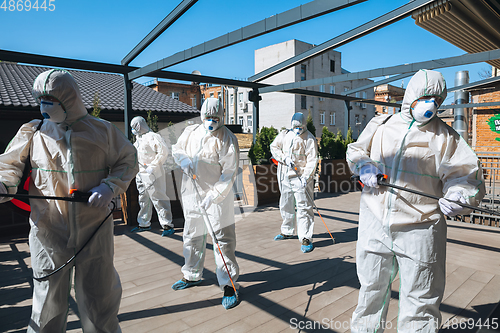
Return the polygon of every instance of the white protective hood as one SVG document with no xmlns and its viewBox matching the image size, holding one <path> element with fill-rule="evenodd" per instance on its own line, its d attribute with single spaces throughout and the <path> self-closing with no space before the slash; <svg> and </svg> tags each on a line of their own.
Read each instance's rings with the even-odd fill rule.
<svg viewBox="0 0 500 333">
<path fill-rule="evenodd" d="M 436 71 L 422 69 L 418 71 L 411 79 L 408 84 L 405 93 L 402 104 L 401 115 L 406 121 L 410 122 L 414 120 L 414 119 L 410 112 L 410 107 L 413 102 L 424 96 L 432 96 L 441 98 L 437 101 L 440 106 L 445 99 L 447 95 L 446 83 L 441 73 Z"/>
<path fill-rule="evenodd" d="M 132 128 L 137 131 L 138 135 L 142 135 L 147 133 L 151 131 L 151 130 L 147 124 L 146 120 L 141 116 L 135 116 L 131 121 L 131 128 Z"/>
<path fill-rule="evenodd" d="M 51 96 L 57 98 L 61 103 L 67 114 L 66 120 L 63 122 L 70 124 L 87 115 L 88 113 L 83 103 L 82 98 L 77 83 L 70 73 L 66 71 L 58 69 L 53 69 L 41 73 L 36 79 L 33 85 L 33 96 L 39 103 L 42 96 Z"/>
</svg>

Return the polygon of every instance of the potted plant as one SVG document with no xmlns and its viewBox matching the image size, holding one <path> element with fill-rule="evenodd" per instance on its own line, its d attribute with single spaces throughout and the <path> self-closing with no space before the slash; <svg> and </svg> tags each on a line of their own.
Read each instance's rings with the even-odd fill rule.
<svg viewBox="0 0 500 333">
<path fill-rule="evenodd" d="M 353 142 L 352 133 L 350 126 L 346 138 L 344 138 L 340 130 L 335 134 L 329 131 L 327 127 L 323 127 L 319 148 L 319 153 L 321 157 L 319 187 L 321 192 L 335 193 L 338 192 L 348 192 L 354 190 L 356 187 L 355 183 L 351 179 L 352 175 L 350 171 L 345 158 L 346 154 L 347 145 Z"/>
</svg>

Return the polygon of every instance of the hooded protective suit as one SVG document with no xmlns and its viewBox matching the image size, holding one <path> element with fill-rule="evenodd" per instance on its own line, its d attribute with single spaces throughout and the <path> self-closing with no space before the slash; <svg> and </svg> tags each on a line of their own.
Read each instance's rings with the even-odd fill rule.
<svg viewBox="0 0 500 333">
<path fill-rule="evenodd" d="M 28 194 L 42 196 L 68 196 L 70 188 L 86 192 L 101 184 L 105 184 L 117 195 L 123 193 L 137 172 L 136 150 L 121 132 L 109 122 L 90 116 L 84 106 L 76 82 L 67 71 L 53 70 L 41 73 L 34 82 L 33 95 L 37 100 L 42 96 L 53 96 L 61 102 L 67 115 L 62 123 L 44 121 L 40 130 L 35 132 L 40 120 L 34 120 L 22 126 L 0 158 L 0 182 L 6 185 L 9 193 L 14 193 L 21 177 L 25 163 L 31 163 L 33 181 Z M 63 264 L 79 250 L 109 212 L 108 208 L 90 207 L 85 203 L 50 200 L 31 200 L 30 232 L 29 243 L 34 277 L 44 276 Z M 120 332 L 117 316 L 122 290 L 118 275 L 113 265 L 113 224 L 111 216 L 102 226 L 73 262 L 75 273 L 74 287 L 83 330 L 90 332 Z M 71 283 L 71 268 L 67 267 L 43 282 L 33 281 L 34 286 L 32 314 L 28 332 L 65 332 Z"/>
<path fill-rule="evenodd" d="M 133 145 L 137 148 L 139 167 L 139 172 L 136 177 L 136 182 L 139 195 L 139 201 L 140 209 L 137 220 L 140 227 L 148 227 L 151 225 L 152 209 L 152 205 L 156 209 L 159 221 L 163 228 L 173 227 L 170 200 L 167 195 L 165 170 L 163 164 L 167 159 L 169 152 L 168 146 L 162 137 L 158 134 L 151 131 L 143 117 L 137 116 L 132 119 L 131 123 L 131 127 L 136 134 L 136 141 Z"/>
<path fill-rule="evenodd" d="M 189 281 L 199 281 L 202 277 L 205 255 L 207 230 L 200 207 L 201 202 L 210 195 L 212 203 L 206 210 L 222 251 L 233 281 L 236 281 L 239 275 L 239 268 L 235 258 L 236 237 L 235 233 L 233 184 L 237 176 L 239 165 L 239 149 L 238 142 L 233 133 L 224 126 L 220 126 L 223 111 L 218 100 L 214 98 L 208 98 L 201 107 L 201 118 L 204 122 L 207 116 L 216 117 L 220 119 L 219 127 L 210 132 L 204 125 L 192 125 L 187 127 L 172 148 L 172 153 L 175 161 L 179 166 L 191 165 L 188 167 L 197 177 L 195 182 L 201 197 L 197 197 L 192 179 L 184 173 L 181 188 L 183 210 L 185 221 L 183 238 L 185 263 L 181 270 L 185 279 Z M 215 258 L 217 267 L 216 272 L 219 285 L 223 287 L 231 284 L 220 255 L 216 253 Z"/>
<path fill-rule="evenodd" d="M 313 234 L 314 220 L 313 203 L 308 199 L 313 197 L 314 174 L 318 161 L 318 154 L 317 139 L 306 129 L 306 120 L 302 113 L 296 113 L 292 119 L 292 128 L 300 127 L 304 129 L 299 135 L 293 130 L 285 130 L 280 132 L 273 141 L 270 147 L 273 157 L 279 162 L 278 169 L 278 181 L 281 193 L 280 200 L 280 210 L 283 221 L 281 228 L 281 234 L 289 236 L 293 235 L 296 223 L 298 237 L 301 242 L 304 238 L 312 241 Z M 297 174 L 293 169 L 288 166 L 290 160 L 297 169 Z M 297 216 L 295 216 L 295 203 L 297 206 Z M 309 191 L 309 197 L 305 192 Z M 307 186 L 304 186 L 304 180 Z"/>
<path fill-rule="evenodd" d="M 446 223 L 437 201 L 411 193 L 387 188 L 365 186 L 361 195 L 356 260 L 358 276 L 361 285 L 358 303 L 352 319 L 352 332 L 380 332 L 386 317 L 390 293 L 390 285 L 399 270 L 400 282 L 398 332 L 437 332 L 441 318 L 439 308 L 443 295 L 445 284 Z M 440 105 L 446 96 L 446 84 L 440 72 L 421 70 L 410 79 L 404 96 L 401 113 L 390 116 L 381 116 L 373 118 L 355 143 L 349 145 L 347 151 L 347 161 L 352 172 L 358 176 L 362 167 L 370 163 L 389 177 L 387 182 L 441 197 L 459 193 L 472 205 L 479 204 L 485 192 L 480 164 L 475 154 L 461 137 L 435 115 L 425 122 L 416 122 L 409 108 L 417 99 L 427 96 L 434 96 Z"/>
</svg>

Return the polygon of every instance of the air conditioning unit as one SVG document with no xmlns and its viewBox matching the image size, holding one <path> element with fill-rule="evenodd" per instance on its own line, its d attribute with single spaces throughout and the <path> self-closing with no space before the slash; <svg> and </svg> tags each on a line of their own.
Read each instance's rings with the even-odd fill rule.
<svg viewBox="0 0 500 333">
<path fill-rule="evenodd" d="M 239 102 L 239 108 L 243 110 L 246 110 L 247 108 L 247 103 L 243 102 Z"/>
</svg>

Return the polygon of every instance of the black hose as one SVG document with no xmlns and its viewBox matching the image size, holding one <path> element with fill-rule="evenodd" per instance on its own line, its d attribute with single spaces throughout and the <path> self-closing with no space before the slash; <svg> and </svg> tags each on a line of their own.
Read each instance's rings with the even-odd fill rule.
<svg viewBox="0 0 500 333">
<path fill-rule="evenodd" d="M 108 218 L 110 217 L 114 210 L 116 206 L 116 205 L 112 200 L 112 208 L 110 212 L 100 224 L 89 238 L 81 248 L 65 263 L 61 266 L 50 273 L 46 275 L 41 277 L 37 277 L 33 276 L 33 277 L 36 281 L 41 282 L 47 280 L 48 278 L 56 273 L 61 270 L 73 261 L 78 255 L 86 246 L 93 237 Z"/>
</svg>

